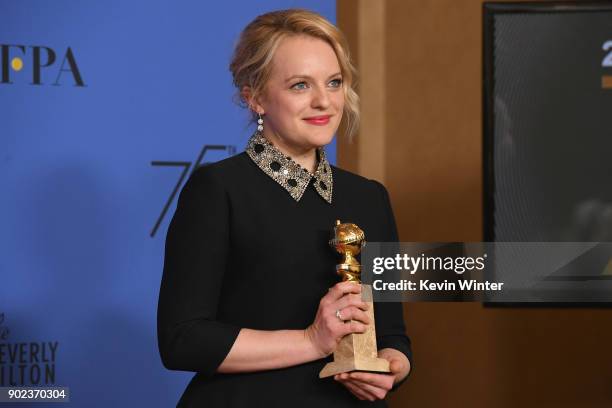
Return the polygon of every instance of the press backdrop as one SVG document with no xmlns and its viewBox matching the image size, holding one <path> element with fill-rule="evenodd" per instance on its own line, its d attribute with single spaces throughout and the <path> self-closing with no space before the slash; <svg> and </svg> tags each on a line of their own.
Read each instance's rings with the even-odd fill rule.
<svg viewBox="0 0 612 408">
<path fill-rule="evenodd" d="M 0 385 L 70 386 L 72 406 L 83 407 L 135 406 L 162 407 L 174 406 L 192 374 L 164 370 L 158 355 L 156 339 L 156 307 L 163 262 L 163 247 L 167 226 L 175 207 L 178 192 L 196 164 L 219 160 L 241 151 L 253 129 L 248 124 L 248 114 L 232 100 L 234 92 L 227 64 L 241 29 L 258 14 L 280 8 L 305 7 L 335 21 L 335 2 L 282 0 L 210 2 L 194 0 L 20 1 L 0 0 L 0 230 Z M 335 158 L 335 146 L 329 147 L 329 156 Z"/>
</svg>

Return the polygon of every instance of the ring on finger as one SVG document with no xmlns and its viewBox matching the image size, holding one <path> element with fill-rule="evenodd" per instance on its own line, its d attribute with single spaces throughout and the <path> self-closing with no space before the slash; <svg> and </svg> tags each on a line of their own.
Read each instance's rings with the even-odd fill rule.
<svg viewBox="0 0 612 408">
<path fill-rule="evenodd" d="M 335 315 L 340 321 L 344 322 L 344 319 L 342 318 L 340 309 L 336 309 Z"/>
</svg>

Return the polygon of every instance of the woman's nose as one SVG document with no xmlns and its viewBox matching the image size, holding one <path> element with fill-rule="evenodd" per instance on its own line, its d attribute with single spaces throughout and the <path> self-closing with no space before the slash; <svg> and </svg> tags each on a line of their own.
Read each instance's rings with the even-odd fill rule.
<svg viewBox="0 0 612 408">
<path fill-rule="evenodd" d="M 317 87 L 314 91 L 311 103 L 313 108 L 325 109 L 329 107 L 330 101 L 329 97 L 328 92 L 325 88 L 321 88 Z"/>
</svg>

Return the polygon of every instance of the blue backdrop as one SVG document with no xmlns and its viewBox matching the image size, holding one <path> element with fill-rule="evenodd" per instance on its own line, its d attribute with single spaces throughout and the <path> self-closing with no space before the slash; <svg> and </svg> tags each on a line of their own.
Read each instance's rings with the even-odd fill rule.
<svg viewBox="0 0 612 408">
<path fill-rule="evenodd" d="M 316 11 L 335 22 L 335 1 L 281 1 L 207 2 L 195 0 L 29 1 L 0 0 L 1 123 L 0 134 L 0 385 L 70 386 L 72 407 L 138 406 L 155 407 L 174 406 L 192 374 L 166 371 L 161 365 L 156 344 L 156 308 L 163 261 L 163 246 L 167 226 L 176 206 L 176 194 L 195 164 L 218 160 L 242 150 L 252 131 L 246 112 L 235 104 L 228 62 L 241 29 L 258 14 L 279 8 L 302 7 Z M 329 157 L 335 157 L 335 147 L 330 145 Z"/>
</svg>

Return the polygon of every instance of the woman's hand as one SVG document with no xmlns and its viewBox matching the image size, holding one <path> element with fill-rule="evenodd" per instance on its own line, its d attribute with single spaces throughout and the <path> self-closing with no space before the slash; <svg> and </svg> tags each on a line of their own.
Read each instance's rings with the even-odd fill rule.
<svg viewBox="0 0 612 408">
<path fill-rule="evenodd" d="M 361 372 L 355 372 L 338 374 L 333 378 L 341 383 L 360 400 L 365 400 L 374 401 L 378 399 L 384 399 L 395 383 L 400 381 L 407 376 L 410 370 L 410 363 L 406 356 L 401 352 L 397 350 L 389 348 L 379 350 L 379 357 L 387 359 L 390 364 L 390 374 L 381 374 Z"/>
<path fill-rule="evenodd" d="M 368 309 L 369 305 L 361 300 L 361 285 L 347 281 L 341 282 L 330 288 L 327 294 L 321 299 L 314 322 L 305 330 L 305 336 L 310 341 L 321 357 L 327 356 L 334 351 L 342 337 L 350 333 L 363 333 L 366 329 L 366 325 L 370 323 L 368 316 L 364 311 Z"/>
</svg>

